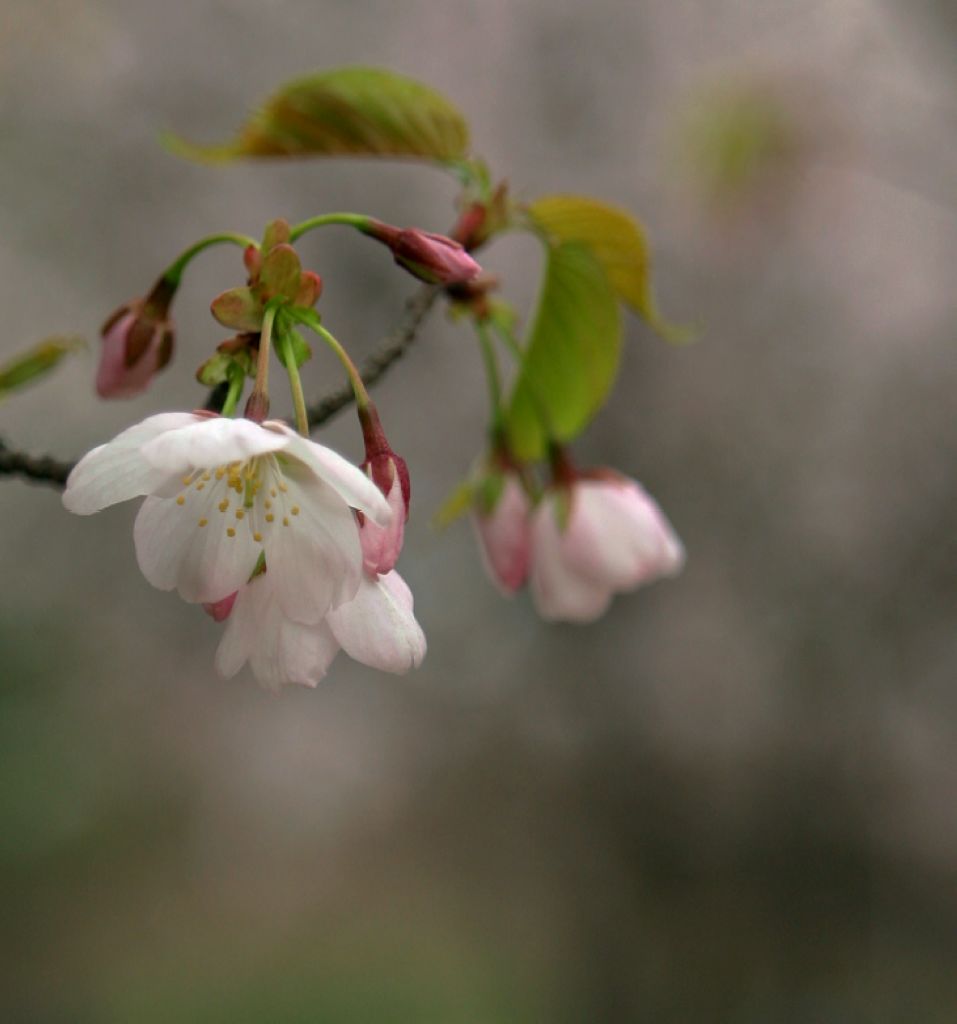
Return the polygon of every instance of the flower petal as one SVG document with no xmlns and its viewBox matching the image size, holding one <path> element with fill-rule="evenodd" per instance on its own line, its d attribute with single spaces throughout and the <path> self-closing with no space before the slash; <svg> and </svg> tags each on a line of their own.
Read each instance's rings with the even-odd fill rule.
<svg viewBox="0 0 957 1024">
<path fill-rule="evenodd" d="M 265 428 L 287 439 L 287 453 L 307 466 L 317 476 L 328 484 L 348 505 L 361 511 L 383 528 L 391 523 L 392 513 L 388 502 L 379 489 L 361 470 L 333 450 L 302 437 L 286 425 L 277 421 L 267 421 Z"/>
<path fill-rule="evenodd" d="M 207 483 L 200 479 L 186 488 L 175 498 L 148 497 L 137 516 L 134 526 L 134 540 L 140 569 L 151 584 L 162 590 L 176 589 L 184 600 L 191 602 L 215 602 L 229 595 L 246 583 L 256 564 L 261 548 L 253 536 L 254 530 L 249 516 L 238 517 L 233 508 L 225 506 L 235 495 L 228 488 L 225 480 L 217 481 L 213 476 Z"/>
<path fill-rule="evenodd" d="M 72 512 L 84 515 L 91 514 L 111 505 L 150 493 L 165 482 L 171 473 L 153 466 L 143 458 L 140 450 L 142 445 L 165 433 L 197 423 L 201 418 L 191 413 L 174 412 L 155 415 L 124 431 L 111 441 L 94 449 L 82 458 L 70 473 L 62 500 L 65 508 Z"/>
<path fill-rule="evenodd" d="M 288 618 L 307 624 L 320 621 L 331 608 L 351 599 L 359 586 L 362 558 L 357 525 L 351 509 L 332 488 L 299 463 L 289 462 L 281 478 L 276 475 L 272 506 L 268 513 L 257 505 L 254 528 L 262 535 L 268 569 L 272 576 L 279 605 Z"/>
<path fill-rule="evenodd" d="M 165 433 L 143 445 L 142 454 L 148 463 L 171 474 L 181 473 L 198 468 L 210 468 L 234 462 L 244 462 L 251 458 L 287 447 L 287 440 L 275 432 L 266 430 L 256 423 L 242 418 L 208 417 L 183 428 Z"/>
<path fill-rule="evenodd" d="M 478 510 L 473 513 L 472 520 L 478 538 L 483 564 L 489 577 L 504 595 L 511 596 L 523 585 L 528 575 L 531 551 L 530 504 L 525 490 L 515 472 L 505 474 L 503 489 L 491 514 L 487 515 Z"/>
<path fill-rule="evenodd" d="M 671 575 L 680 570 L 684 555 L 680 542 L 658 505 L 636 481 L 622 478 L 606 480 L 580 480 L 574 485 L 568 526 L 562 538 L 563 551 L 567 562 L 583 575 L 615 590 L 627 590 L 661 575 Z"/>
<path fill-rule="evenodd" d="M 392 521 L 388 527 L 383 528 L 372 520 L 367 518 L 362 522 L 359 533 L 363 556 L 364 567 L 367 573 L 383 575 L 391 572 L 397 561 L 403 545 L 406 508 L 399 475 L 396 471 L 387 499 L 393 513 Z"/>
<path fill-rule="evenodd" d="M 373 668 L 401 674 L 420 664 L 426 653 L 426 639 L 413 613 L 413 598 L 410 590 L 398 573 L 394 571 L 375 580 L 364 576 L 354 599 L 331 612 L 327 620 L 336 639 L 351 657 Z"/>
<path fill-rule="evenodd" d="M 534 515 L 532 529 L 533 548 L 530 581 L 532 596 L 537 610 L 544 619 L 589 622 L 598 618 L 607 610 L 612 598 L 613 588 L 595 581 L 583 575 L 567 562 L 563 542 L 551 500 L 547 496 L 539 505 Z"/>
<path fill-rule="evenodd" d="M 338 650 L 338 645 L 325 621 L 309 627 L 293 622 L 283 615 L 276 599 L 273 581 L 268 571 L 259 575 L 240 591 L 216 655 L 216 670 L 222 677 L 228 678 L 235 674 L 248 659 L 256 679 L 266 688 L 276 690 L 284 684 L 315 686 L 325 674 Z"/>
</svg>

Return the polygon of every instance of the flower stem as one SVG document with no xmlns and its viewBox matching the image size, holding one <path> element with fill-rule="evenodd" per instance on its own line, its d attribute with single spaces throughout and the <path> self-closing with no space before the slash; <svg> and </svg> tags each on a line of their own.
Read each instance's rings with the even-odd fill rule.
<svg viewBox="0 0 957 1024">
<path fill-rule="evenodd" d="M 297 429 L 302 436 L 309 437 L 308 415 L 301 380 L 292 345 L 287 335 L 281 335 L 277 340 L 277 346 L 289 377 L 294 406 Z"/>
<path fill-rule="evenodd" d="M 488 383 L 490 401 L 493 417 L 493 423 L 497 423 L 501 414 L 501 378 L 498 362 L 493 343 L 485 323 L 476 319 L 474 323 L 479 340 Z"/>
<path fill-rule="evenodd" d="M 329 225 L 348 225 L 363 231 L 369 222 L 370 218 L 364 215 L 344 212 L 319 215 L 308 219 L 292 227 L 290 231 L 290 242 L 294 241 L 313 229 Z"/>
<path fill-rule="evenodd" d="M 261 423 L 268 413 L 269 404 L 268 391 L 268 380 L 272 330 L 278 308 L 273 302 L 268 302 L 265 309 L 260 336 L 255 384 L 245 408 L 245 416 Z"/>
<path fill-rule="evenodd" d="M 236 233 L 226 232 L 209 236 L 195 243 L 184 251 L 164 272 L 161 279 L 175 289 L 179 285 L 183 272 L 190 261 L 197 255 L 206 249 L 218 244 L 229 243 L 234 244 L 244 249 L 250 246 L 258 247 L 258 243 L 246 236 Z"/>
<path fill-rule="evenodd" d="M 222 407 L 220 411 L 220 415 L 225 416 L 233 416 L 238 405 L 239 400 L 242 394 L 245 381 L 245 375 L 239 367 L 236 367 L 234 372 L 232 368 L 229 372 L 229 378 L 228 391 Z"/>
<path fill-rule="evenodd" d="M 370 399 L 366 387 L 358 370 L 343 347 L 333 335 L 323 326 L 317 322 L 312 328 L 330 347 L 343 365 L 349 377 L 355 395 L 357 407 L 361 411 L 369 407 Z"/>
</svg>

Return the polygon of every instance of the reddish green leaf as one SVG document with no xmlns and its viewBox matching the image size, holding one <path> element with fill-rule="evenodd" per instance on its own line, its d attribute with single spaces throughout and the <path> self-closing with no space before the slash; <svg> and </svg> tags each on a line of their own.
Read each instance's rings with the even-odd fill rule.
<svg viewBox="0 0 957 1024">
<path fill-rule="evenodd" d="M 231 143 L 200 147 L 172 138 L 167 141 L 178 152 L 193 159 L 217 161 L 248 157 L 336 156 L 334 155 L 417 157 L 447 162 L 459 160 L 468 154 L 469 129 L 462 114 L 440 93 L 413 79 L 377 68 L 345 67 L 288 82 L 250 118 Z"/>
</svg>

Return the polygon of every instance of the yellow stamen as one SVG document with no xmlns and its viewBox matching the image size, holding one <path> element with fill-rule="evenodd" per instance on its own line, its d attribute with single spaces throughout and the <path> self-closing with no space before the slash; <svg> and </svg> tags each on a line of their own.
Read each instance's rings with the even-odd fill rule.
<svg viewBox="0 0 957 1024">
<path fill-rule="evenodd" d="M 245 513 L 243 509 L 237 509 L 235 512 L 235 516 L 237 520 L 243 520 Z"/>
<path fill-rule="evenodd" d="M 284 526 L 289 526 L 289 521 L 288 517 L 283 517 L 283 521 L 282 521 Z"/>
<path fill-rule="evenodd" d="M 218 507 L 221 513 L 225 513 L 229 507 L 229 503 L 228 499 L 225 499 L 219 503 Z"/>
<path fill-rule="evenodd" d="M 231 527 L 230 527 L 226 529 L 227 536 L 231 537 L 235 537 L 235 533 L 236 533 L 235 529 Z"/>
<path fill-rule="evenodd" d="M 292 515 L 296 516 L 298 515 L 300 511 L 299 507 L 294 505 L 295 506 L 292 506 L 290 510 L 292 514 Z"/>
<path fill-rule="evenodd" d="M 198 522 L 199 527 L 205 527 L 207 524 L 208 520 L 205 518 L 200 518 Z"/>
<path fill-rule="evenodd" d="M 273 513 L 267 513 L 265 516 L 265 520 L 270 523 L 273 522 L 275 517 Z"/>
<path fill-rule="evenodd" d="M 253 537 L 254 537 L 254 541 L 258 542 L 262 542 L 262 537 L 261 533 L 257 532 L 254 532 Z"/>
<path fill-rule="evenodd" d="M 185 503 L 185 496 L 181 495 L 176 498 L 176 503 L 181 506 Z"/>
</svg>

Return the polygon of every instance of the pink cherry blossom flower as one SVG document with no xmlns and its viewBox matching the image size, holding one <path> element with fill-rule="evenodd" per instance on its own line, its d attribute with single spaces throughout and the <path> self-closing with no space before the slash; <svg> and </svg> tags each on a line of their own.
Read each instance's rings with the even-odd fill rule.
<svg viewBox="0 0 957 1024">
<path fill-rule="evenodd" d="M 333 451 L 300 436 L 280 421 L 254 422 L 193 413 L 169 413 L 150 417 L 87 454 L 71 472 L 63 498 L 66 509 L 84 515 L 138 496 L 147 496 L 135 522 L 134 538 L 139 566 L 150 583 L 162 590 L 175 590 L 188 602 L 216 603 L 241 589 L 264 556 L 282 615 L 298 623 L 319 623 L 329 610 L 354 598 L 362 579 L 362 554 L 353 508 L 385 528 L 393 513 L 375 484 L 361 471 Z"/>
<path fill-rule="evenodd" d="M 420 664 L 426 651 L 425 636 L 414 617 L 412 593 L 396 571 L 381 577 L 364 576 L 355 598 L 332 611 L 325 620 L 309 625 L 293 621 L 284 614 L 277 596 L 274 575 L 268 568 L 239 590 L 216 655 L 216 670 L 224 679 L 232 676 L 248 661 L 255 678 L 266 688 L 274 690 L 286 684 L 314 686 L 323 678 L 340 648 L 356 660 L 380 670 L 401 674 Z"/>
<path fill-rule="evenodd" d="M 680 541 L 657 504 L 637 482 L 607 471 L 583 475 L 551 488 L 533 514 L 531 586 L 534 603 L 544 619 L 586 622 L 595 620 L 605 612 L 614 594 L 630 590 L 659 577 L 677 574 L 684 563 L 684 552 Z"/>
<path fill-rule="evenodd" d="M 503 485 L 492 508 L 487 511 L 479 504 L 473 511 L 472 519 L 485 568 L 490 578 L 505 595 L 510 596 L 523 586 L 528 575 L 531 558 L 531 505 L 526 491 L 517 473 L 508 469 L 503 475 Z"/>
</svg>

